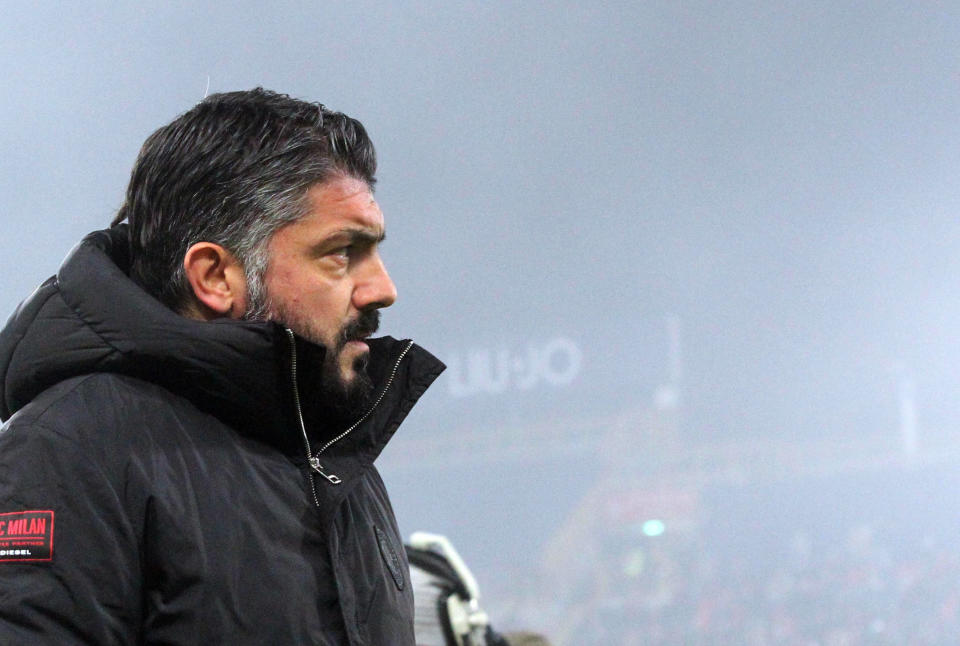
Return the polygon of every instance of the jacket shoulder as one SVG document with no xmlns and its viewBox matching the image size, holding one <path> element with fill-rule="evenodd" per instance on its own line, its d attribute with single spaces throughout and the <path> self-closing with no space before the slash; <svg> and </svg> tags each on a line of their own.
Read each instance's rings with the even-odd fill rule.
<svg viewBox="0 0 960 646">
<path fill-rule="evenodd" d="M 11 436 L 20 436 L 29 429 L 40 428 L 53 435 L 88 446 L 127 441 L 172 415 L 181 417 L 185 414 L 200 414 L 188 401 L 155 384 L 132 377 L 113 373 L 96 373 L 67 379 L 45 390 L 11 417 L 3 426 L 0 442 Z"/>
</svg>

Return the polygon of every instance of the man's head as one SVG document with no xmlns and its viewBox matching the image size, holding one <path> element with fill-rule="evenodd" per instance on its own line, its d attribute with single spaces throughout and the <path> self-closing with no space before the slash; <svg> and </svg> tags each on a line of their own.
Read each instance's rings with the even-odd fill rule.
<svg viewBox="0 0 960 646">
<path fill-rule="evenodd" d="M 226 317 L 281 321 L 300 335 L 327 348 L 324 384 L 335 394 L 346 395 L 370 387 L 363 368 L 367 347 L 358 340 L 376 330 L 376 309 L 390 305 L 397 295 L 376 250 L 384 231 L 383 217 L 372 195 L 377 165 L 373 146 L 360 122 L 322 106 L 260 89 L 212 95 L 146 140 L 134 168 L 125 202 L 114 223 L 127 219 L 130 225 L 132 278 L 171 308 L 194 318 Z"/>
</svg>

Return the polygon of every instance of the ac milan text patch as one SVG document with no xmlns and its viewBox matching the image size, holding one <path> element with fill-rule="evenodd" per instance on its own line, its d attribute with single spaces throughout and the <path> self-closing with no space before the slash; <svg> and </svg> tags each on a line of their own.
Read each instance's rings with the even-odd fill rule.
<svg viewBox="0 0 960 646">
<path fill-rule="evenodd" d="M 0 562 L 35 561 L 52 561 L 53 546 L 54 512 L 49 510 L 43 511 L 27 511 L 0 513 Z"/>
</svg>

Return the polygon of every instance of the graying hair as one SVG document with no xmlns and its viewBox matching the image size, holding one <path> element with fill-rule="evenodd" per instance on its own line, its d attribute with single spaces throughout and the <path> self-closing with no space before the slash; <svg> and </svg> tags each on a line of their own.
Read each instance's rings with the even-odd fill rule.
<svg viewBox="0 0 960 646">
<path fill-rule="evenodd" d="M 251 316 L 265 317 L 266 298 L 263 283 L 267 268 L 269 240 L 278 229 L 301 218 L 308 208 L 307 189 L 341 174 L 363 180 L 372 191 L 375 184 L 376 158 L 373 145 L 359 121 L 316 104 L 257 88 L 250 91 L 211 95 L 172 123 L 156 131 L 145 142 L 132 173 L 125 203 L 116 216 L 114 225 L 127 218 L 130 224 L 131 277 L 167 305 L 181 311 L 194 297 L 183 268 L 183 257 L 190 245 L 203 241 L 215 243 L 230 251 L 243 266 L 250 292 Z"/>
</svg>

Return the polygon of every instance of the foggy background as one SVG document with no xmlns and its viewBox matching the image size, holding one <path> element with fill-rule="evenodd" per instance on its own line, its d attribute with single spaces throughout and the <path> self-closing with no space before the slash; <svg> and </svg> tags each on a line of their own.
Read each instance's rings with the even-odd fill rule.
<svg viewBox="0 0 960 646">
<path fill-rule="evenodd" d="M 401 298 L 384 316 L 384 333 L 416 340 L 450 366 L 407 420 L 380 461 L 404 535 L 420 529 L 448 535 L 475 572 L 495 626 L 536 628 L 560 643 L 907 643 L 952 643 L 960 630 L 960 399 L 957 335 L 960 264 L 960 9 L 952 3 L 883 2 L 321 3 L 242 2 L 5 4 L 0 25 L 3 100 L 0 104 L 0 310 L 10 313 L 87 232 L 109 225 L 143 139 L 209 93 L 261 86 L 317 101 L 361 119 L 376 142 L 380 164 L 378 194 L 389 234 L 382 251 Z"/>
</svg>

